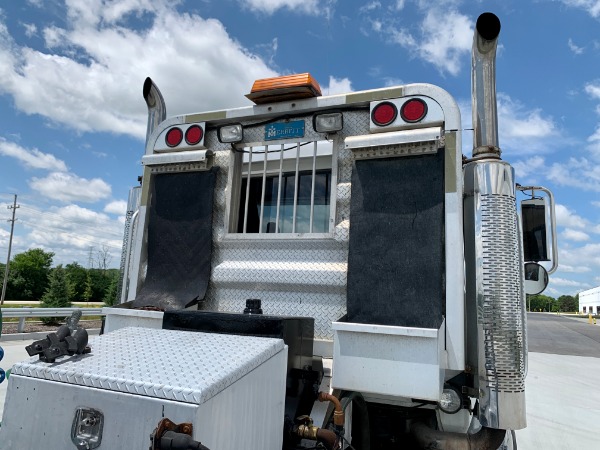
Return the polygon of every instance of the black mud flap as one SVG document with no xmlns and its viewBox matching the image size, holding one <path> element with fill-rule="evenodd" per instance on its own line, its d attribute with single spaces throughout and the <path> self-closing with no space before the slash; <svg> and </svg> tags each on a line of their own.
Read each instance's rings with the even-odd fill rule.
<svg viewBox="0 0 600 450">
<path fill-rule="evenodd" d="M 443 320 L 445 301 L 444 176 L 444 150 L 439 150 L 437 154 L 383 159 L 357 160 L 353 168 L 352 179 L 349 250 L 347 288 L 347 320 L 351 322 L 414 327 L 439 328 Z"/>
<path fill-rule="evenodd" d="M 217 168 L 207 171 L 176 173 L 167 173 L 154 175 L 149 211 L 147 238 L 148 257 L 146 278 L 131 307 L 153 307 L 165 310 L 184 309 L 203 299 L 207 290 L 211 268 L 213 200 Z"/>
</svg>

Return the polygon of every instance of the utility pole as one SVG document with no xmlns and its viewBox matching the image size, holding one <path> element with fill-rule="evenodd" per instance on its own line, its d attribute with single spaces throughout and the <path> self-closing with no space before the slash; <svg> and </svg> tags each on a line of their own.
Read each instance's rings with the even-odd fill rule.
<svg viewBox="0 0 600 450">
<path fill-rule="evenodd" d="M 5 270 L 2 291 L 0 299 L 0 306 L 4 303 L 8 278 L 10 261 L 11 253 L 12 242 L 14 230 L 14 225 L 16 220 L 15 216 L 16 212 L 16 209 L 20 207 L 17 203 L 17 196 L 18 195 L 14 194 L 14 201 L 12 206 L 9 205 L 7 208 L 12 210 L 12 219 L 8 220 L 11 224 L 11 228 L 9 240 L 7 260 Z"/>
</svg>

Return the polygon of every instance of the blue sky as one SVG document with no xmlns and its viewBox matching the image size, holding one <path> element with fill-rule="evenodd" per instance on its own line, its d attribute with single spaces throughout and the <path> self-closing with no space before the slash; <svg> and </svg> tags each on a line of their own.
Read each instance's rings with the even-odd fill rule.
<svg viewBox="0 0 600 450">
<path fill-rule="evenodd" d="M 151 75 L 165 96 L 168 115 L 244 106 L 253 80 L 280 74 L 311 72 L 326 93 L 346 92 L 421 81 L 441 86 L 456 98 L 463 113 L 463 128 L 470 128 L 470 52 L 475 20 L 482 11 L 493 11 L 502 22 L 497 61 L 500 143 L 504 158 L 514 164 L 520 184 L 538 184 L 552 189 L 556 197 L 560 264 L 546 293 L 557 297 L 600 285 L 600 0 L 409 1 L 301 0 L 0 0 L 0 262 L 7 259 L 11 194 L 19 194 L 13 254 L 38 246 L 55 253 L 55 264 L 77 261 L 86 267 L 102 248 L 111 252 L 111 266 L 118 268 L 128 188 L 137 184 L 146 125 L 146 107 L 141 94 L 144 78 Z M 471 155 L 472 132 L 464 131 L 464 154 Z"/>
</svg>

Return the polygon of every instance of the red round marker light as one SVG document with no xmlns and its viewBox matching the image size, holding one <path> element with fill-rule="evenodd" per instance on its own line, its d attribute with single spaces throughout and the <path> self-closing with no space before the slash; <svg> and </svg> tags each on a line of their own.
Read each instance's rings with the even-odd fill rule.
<svg viewBox="0 0 600 450">
<path fill-rule="evenodd" d="M 178 145 L 182 142 L 183 138 L 183 133 L 180 128 L 174 127 L 169 130 L 166 135 L 165 139 L 166 145 L 170 147 L 174 147 Z"/>
<path fill-rule="evenodd" d="M 400 113 L 403 120 L 410 123 L 419 122 L 426 116 L 427 112 L 427 105 L 424 101 L 420 99 L 415 98 L 409 100 L 402 105 Z"/>
<path fill-rule="evenodd" d="M 379 126 L 386 126 L 392 123 L 396 119 L 397 115 L 397 110 L 396 106 L 392 103 L 388 102 L 383 102 L 374 107 L 371 114 L 371 118 L 374 123 Z"/>
<path fill-rule="evenodd" d="M 186 130 L 185 135 L 185 140 L 188 145 L 195 145 L 199 143 L 202 139 L 203 135 L 203 129 L 198 125 L 192 125 Z"/>
</svg>

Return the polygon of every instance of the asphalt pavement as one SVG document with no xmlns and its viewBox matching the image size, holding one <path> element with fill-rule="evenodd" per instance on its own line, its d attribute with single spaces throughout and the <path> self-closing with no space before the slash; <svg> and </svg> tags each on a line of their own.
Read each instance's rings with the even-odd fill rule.
<svg viewBox="0 0 600 450">
<path fill-rule="evenodd" d="M 600 448 L 600 444 L 595 432 L 600 421 L 600 392 L 597 387 L 600 370 L 600 325 L 589 324 L 586 317 L 562 315 L 547 313 L 528 313 L 528 373 L 526 381 L 527 428 L 516 431 L 518 450 L 591 450 Z"/>
<path fill-rule="evenodd" d="M 584 356 L 600 358 L 600 325 L 589 324 L 586 316 L 562 315 L 543 313 L 528 313 L 528 338 L 529 352 L 548 353 L 559 355 Z"/>
</svg>

